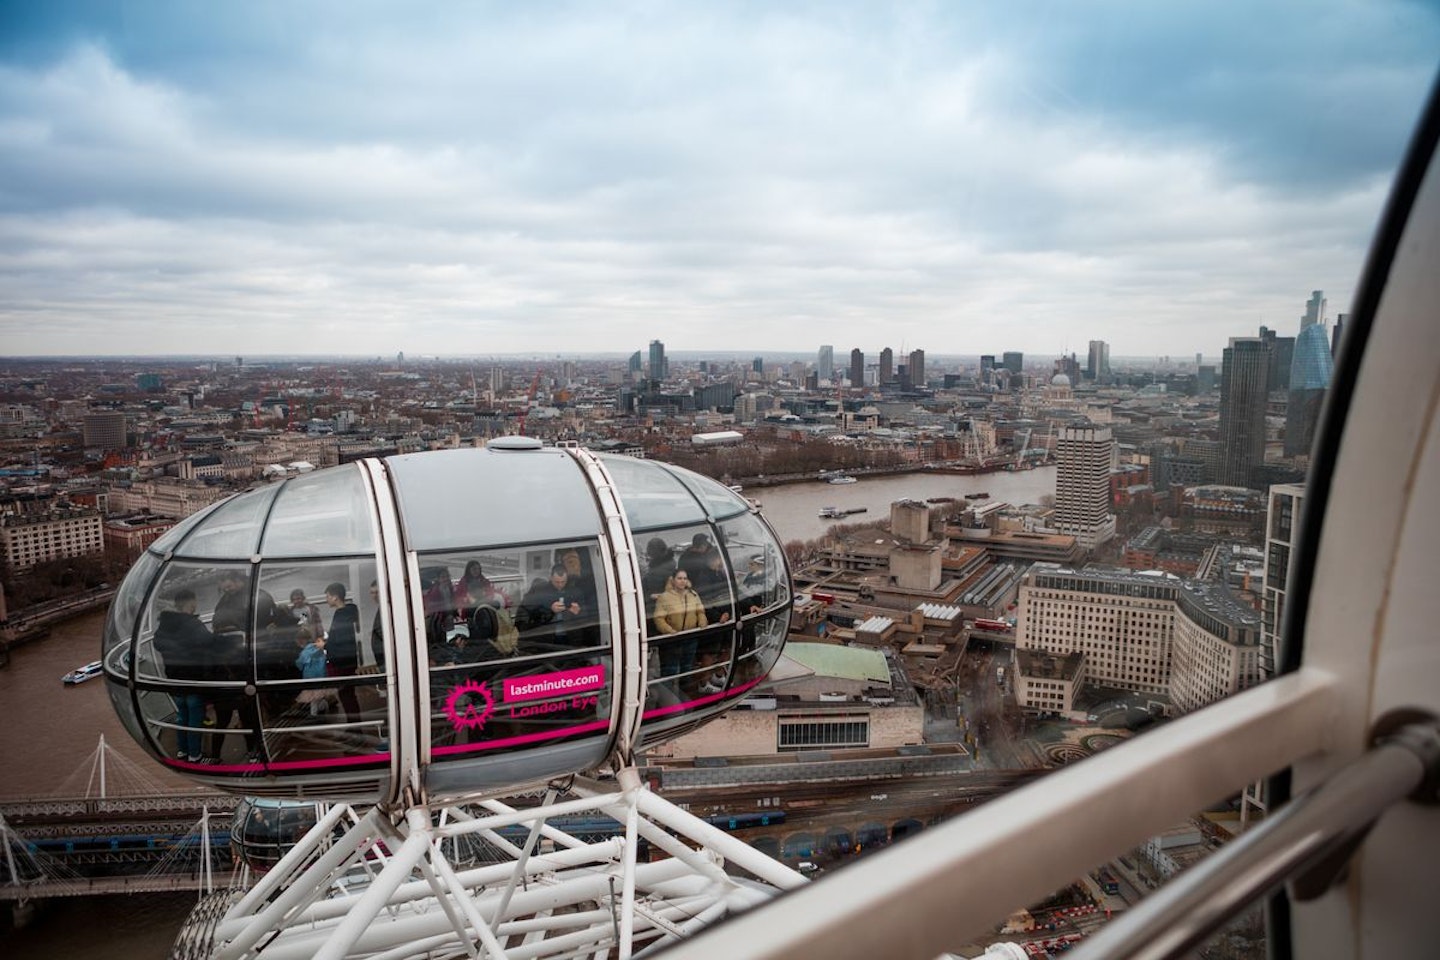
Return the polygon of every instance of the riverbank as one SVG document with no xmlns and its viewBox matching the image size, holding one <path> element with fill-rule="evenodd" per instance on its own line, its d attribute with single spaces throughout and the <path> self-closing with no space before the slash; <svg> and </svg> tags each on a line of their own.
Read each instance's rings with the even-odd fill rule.
<svg viewBox="0 0 1440 960">
<path fill-rule="evenodd" d="M 855 478 L 900 476 L 913 474 L 922 475 L 933 475 L 972 476 L 1008 472 L 1012 472 L 1010 462 L 1001 462 L 982 465 L 938 462 L 922 464 L 906 464 L 888 467 L 844 468 L 844 473 Z M 819 474 L 806 472 L 789 474 L 742 477 L 731 477 L 731 482 L 742 487 L 773 487 L 816 482 L 822 479 Z M 1049 464 L 1031 464 L 1026 470 L 1042 467 Z"/>
<path fill-rule="evenodd" d="M 0 668 L 8 665 L 11 650 L 48 638 L 55 626 L 95 611 L 106 609 L 116 593 L 116 588 L 107 586 L 87 591 L 81 594 L 37 606 L 16 611 L 0 627 Z"/>
<path fill-rule="evenodd" d="M 948 499 L 959 502 L 972 495 L 986 493 L 985 503 L 1004 502 L 1015 504 L 1038 503 L 1055 493 L 1056 470 L 1054 466 L 1014 472 L 1003 471 L 979 476 L 958 475 L 932 470 L 907 471 L 898 475 L 858 476 L 855 484 L 833 485 L 810 476 L 806 481 L 775 486 L 763 492 L 743 493 L 761 503 L 761 511 L 782 542 L 815 540 L 834 533 L 835 519 L 821 516 L 821 510 L 847 513 L 842 522 L 866 521 L 887 522 L 892 504 L 900 500 Z"/>
</svg>

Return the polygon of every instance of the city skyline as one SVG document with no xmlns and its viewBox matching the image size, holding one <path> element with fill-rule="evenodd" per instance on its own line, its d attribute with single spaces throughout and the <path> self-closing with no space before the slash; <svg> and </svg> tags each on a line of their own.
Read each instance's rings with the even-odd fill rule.
<svg viewBox="0 0 1440 960">
<path fill-rule="evenodd" d="M 1440 15 L 1402 3 L 1222 5 L 1137 12 L 1103 2 L 1062 10 L 832 7 L 759 12 L 740 6 L 445 10 L 444 18 L 260 4 L 222 10 L 156 2 L 5 10 L 0 32 L 0 333 L 7 355 L 470 355 L 605 351 L 662 338 L 676 355 L 751 344 L 751 350 L 813 355 L 818 342 L 872 350 L 878 326 L 898 349 L 922 341 L 933 358 L 1005 347 L 1034 356 L 1082 353 L 1090 339 L 1113 344 L 1117 356 L 1215 355 L 1236 329 L 1291 328 L 1296 290 L 1327 289 L 1333 313 L 1348 310 L 1363 255 L 1440 42 Z"/>
</svg>

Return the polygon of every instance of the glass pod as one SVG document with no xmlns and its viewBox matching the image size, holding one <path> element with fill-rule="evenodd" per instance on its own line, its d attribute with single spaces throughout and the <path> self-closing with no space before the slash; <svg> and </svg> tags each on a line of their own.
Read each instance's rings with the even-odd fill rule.
<svg viewBox="0 0 1440 960">
<path fill-rule="evenodd" d="M 530 438 L 507 438 L 485 447 L 366 460 L 291 478 L 239 495 L 188 518 L 149 548 L 126 577 L 106 622 L 103 657 L 110 696 L 129 733 L 165 766 L 213 786 L 254 796 L 394 800 L 410 785 L 417 796 L 442 799 L 502 790 L 594 767 L 680 733 L 730 707 L 766 675 L 783 646 L 791 603 L 788 572 L 775 534 L 746 500 L 708 478 L 657 462 L 543 447 Z"/>
</svg>

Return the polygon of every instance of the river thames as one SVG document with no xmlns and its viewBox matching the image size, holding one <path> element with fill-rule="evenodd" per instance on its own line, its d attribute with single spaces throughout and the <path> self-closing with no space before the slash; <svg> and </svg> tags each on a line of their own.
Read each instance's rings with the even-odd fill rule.
<svg viewBox="0 0 1440 960">
<path fill-rule="evenodd" d="M 62 674 L 99 656 L 104 614 L 97 611 L 56 625 L 47 639 L 13 649 L 9 666 L 0 673 L 0 758 L 5 774 L 0 780 L 0 798 L 42 795 L 84 795 L 94 773 L 91 761 L 101 734 L 121 759 L 107 763 L 107 787 L 117 792 L 139 785 L 125 773 L 128 766 L 164 791 L 193 789 L 187 781 L 170 775 L 143 753 L 121 726 L 100 679 L 69 688 L 61 683 Z M 9 960 L 105 960 L 166 957 L 183 920 L 197 900 L 194 892 L 62 898 L 43 903 L 26 929 L 8 930 L 9 904 L 0 907 L 0 955 Z M 98 794 L 98 775 L 91 788 Z"/>
<path fill-rule="evenodd" d="M 173 776 L 149 759 L 122 728 L 99 680 L 68 688 L 59 681 L 64 673 L 99 656 L 104 614 L 97 611 L 54 626 L 49 639 L 13 649 L 10 666 L 0 671 L 0 751 L 6 775 L 0 779 L 0 798 L 42 795 L 82 795 L 98 786 L 91 763 L 100 735 L 123 759 L 108 766 L 108 782 L 133 787 L 123 769 L 130 765 L 162 790 L 192 790 L 188 781 Z M 57 957 L 92 960 L 165 956 L 195 898 L 194 893 L 58 899 L 43 906 L 28 929 L 8 931 L 0 920 L 0 954 L 10 960 L 50 960 Z M 747 490 L 784 541 L 819 539 L 831 524 L 818 516 L 821 507 L 867 508 L 847 521 L 888 520 L 889 504 L 898 499 L 963 498 L 966 494 L 987 492 L 992 500 L 1029 504 L 1054 493 L 1055 467 L 1022 472 L 966 476 L 918 473 L 858 479 L 854 484 L 805 483 Z"/>
<path fill-rule="evenodd" d="M 962 498 L 967 494 L 986 492 L 991 498 L 985 502 L 1002 501 L 1015 504 L 1038 503 L 1042 496 L 1055 494 L 1056 468 L 1052 466 L 1021 472 L 1001 472 L 970 476 L 922 472 L 857 479 L 853 484 L 808 483 L 746 489 L 743 494 L 759 502 L 763 512 L 783 541 L 816 539 L 823 536 L 832 522 L 819 518 L 820 508 L 828 506 L 849 509 L 864 507 L 867 512 L 849 516 L 845 522 L 887 520 L 891 502 L 907 498 L 921 500 L 940 497 Z"/>
</svg>

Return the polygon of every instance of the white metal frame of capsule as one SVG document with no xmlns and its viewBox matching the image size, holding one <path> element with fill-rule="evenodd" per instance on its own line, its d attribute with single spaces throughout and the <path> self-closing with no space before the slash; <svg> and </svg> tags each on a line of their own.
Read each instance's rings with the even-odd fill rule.
<svg viewBox="0 0 1440 960">
<path fill-rule="evenodd" d="M 285 857 L 260 879 L 213 926 L 199 920 L 180 937 L 198 956 L 219 960 L 381 958 L 489 957 L 534 960 L 580 956 L 624 958 L 676 943 L 714 923 L 767 901 L 777 892 L 806 885 L 806 877 L 650 792 L 633 768 L 625 768 L 613 784 L 578 778 L 562 787 L 550 787 L 539 804 L 518 809 L 491 798 L 468 808 L 410 808 L 398 819 L 375 807 L 366 813 L 342 804 L 332 807 Z M 444 851 L 457 838 L 484 839 L 501 859 L 487 864 L 456 865 Z M 624 831 L 608 838 L 578 837 L 562 829 L 565 817 L 602 815 L 622 825 Z M 645 863 L 636 856 L 643 843 L 660 850 L 667 858 Z M 517 843 L 499 831 L 522 826 L 525 839 Z M 743 879 L 725 870 L 727 861 L 756 879 Z"/>
</svg>

